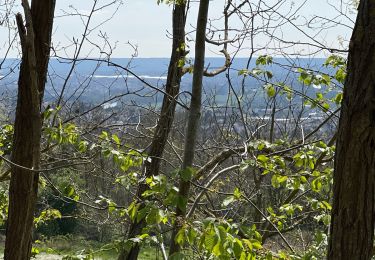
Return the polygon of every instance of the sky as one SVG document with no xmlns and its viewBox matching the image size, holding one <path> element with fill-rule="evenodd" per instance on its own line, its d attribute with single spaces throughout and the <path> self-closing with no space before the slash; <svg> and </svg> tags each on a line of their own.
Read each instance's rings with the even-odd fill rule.
<svg viewBox="0 0 375 260">
<path fill-rule="evenodd" d="M 80 56 L 87 56 L 96 57 L 100 56 L 100 49 L 94 46 L 104 46 L 105 41 L 98 35 L 105 35 L 107 41 L 112 47 L 112 57 L 131 57 L 135 52 L 134 47 L 137 46 L 137 57 L 169 57 L 171 45 L 170 35 L 172 7 L 166 4 L 157 4 L 157 0 L 123 0 L 122 5 L 118 2 L 105 8 L 100 8 L 115 0 L 97 0 L 97 7 L 98 11 L 93 14 L 89 28 L 88 42 L 84 43 Z M 269 28 L 275 36 L 282 38 L 286 41 L 296 41 L 318 43 L 323 42 L 332 48 L 342 48 L 341 44 L 350 38 L 352 23 L 350 19 L 355 20 L 355 13 L 346 11 L 345 6 L 340 6 L 341 0 L 282 0 L 286 2 L 277 9 L 278 14 L 274 13 L 275 17 L 279 15 L 294 13 L 290 17 L 296 26 L 283 22 L 272 21 L 273 25 L 280 24 L 280 29 Z M 87 17 L 81 17 L 77 15 L 72 16 L 67 14 L 89 14 L 95 0 L 57 0 L 55 24 L 53 34 L 53 45 L 59 56 L 72 56 L 75 50 L 74 41 L 80 42 L 85 28 L 83 22 L 87 22 Z M 266 25 L 262 19 L 254 20 L 254 25 L 260 30 L 254 39 L 254 47 L 259 48 L 266 46 L 266 50 L 259 51 L 259 55 L 277 48 L 282 49 L 279 43 L 269 41 L 269 37 L 262 34 L 260 29 Z M 220 29 L 224 28 L 222 19 L 216 20 L 222 16 L 225 0 L 211 0 L 210 5 L 209 17 L 213 25 Z M 186 31 L 192 33 L 188 35 L 188 39 L 194 39 L 194 30 L 198 8 L 198 1 L 192 1 L 188 16 Z M 309 29 L 304 25 L 314 16 L 321 17 L 320 24 L 328 28 L 322 31 L 317 29 Z M 6 43 L 7 29 L 0 27 L 0 53 L 0 57 L 4 55 Z M 303 53 L 314 52 L 313 48 L 303 45 L 290 47 L 287 52 L 294 53 Z M 230 22 L 230 28 L 233 29 L 232 37 L 236 37 L 236 31 L 244 27 L 239 18 L 232 18 Z M 250 52 L 250 41 L 246 39 L 237 55 L 241 57 L 247 57 Z M 207 45 L 207 56 L 211 57 L 220 56 L 220 48 Z M 281 1 L 275 0 L 263 0 L 270 6 Z M 303 32 L 307 30 L 310 35 L 314 35 L 314 40 L 306 38 Z M 194 55 L 193 45 L 190 41 L 190 56 Z M 10 52 L 10 56 L 15 56 L 17 52 L 17 47 Z M 238 50 L 234 47 L 229 50 L 233 54 Z M 110 52 L 107 44 L 103 51 Z M 344 16 L 339 12 L 349 15 L 350 20 Z M 337 25 L 344 22 L 345 26 Z M 333 23 L 337 26 L 330 27 Z M 242 1 L 233 0 L 238 3 Z"/>
</svg>

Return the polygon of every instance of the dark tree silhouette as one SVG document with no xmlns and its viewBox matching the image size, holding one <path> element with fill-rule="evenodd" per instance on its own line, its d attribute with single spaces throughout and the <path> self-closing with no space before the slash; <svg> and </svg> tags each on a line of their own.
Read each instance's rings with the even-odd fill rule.
<svg viewBox="0 0 375 260">
<path fill-rule="evenodd" d="M 375 48 L 375 17 L 374 13 L 375 7 L 375 0 L 361 0 L 359 5 L 356 23 L 349 46 L 348 73 L 344 89 L 344 95 L 338 133 L 334 172 L 334 195 L 329 245 L 328 259 L 371 259 L 373 247 L 374 223 L 374 190 L 375 168 L 375 60 L 374 52 Z"/>
<path fill-rule="evenodd" d="M 13 166 L 11 176 L 9 195 L 9 211 L 6 234 L 5 254 L 4 255 L 5 259 L 18 260 L 30 259 L 31 255 L 33 222 L 35 205 L 37 198 L 39 176 L 38 171 L 40 163 L 40 146 L 42 121 L 41 112 L 41 102 L 43 98 L 50 51 L 51 35 L 53 24 L 53 20 L 55 5 L 55 0 L 44 0 L 32 1 L 31 9 L 27 0 L 23 0 L 22 3 L 24 10 L 26 23 L 24 24 L 21 14 L 17 14 L 17 22 L 22 48 L 22 60 L 18 85 L 18 97 L 14 133 L 12 156 Z"/>
</svg>

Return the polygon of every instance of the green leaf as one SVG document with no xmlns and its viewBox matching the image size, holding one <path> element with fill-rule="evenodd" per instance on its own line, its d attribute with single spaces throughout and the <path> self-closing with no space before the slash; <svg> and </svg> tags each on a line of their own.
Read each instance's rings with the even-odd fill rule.
<svg viewBox="0 0 375 260">
<path fill-rule="evenodd" d="M 185 230 L 183 226 L 178 232 L 175 238 L 175 242 L 181 246 L 183 246 L 185 242 Z"/>
<path fill-rule="evenodd" d="M 170 260 L 181 260 L 185 259 L 185 254 L 184 254 L 181 252 L 178 252 L 174 253 L 170 256 L 167 258 Z"/>
<path fill-rule="evenodd" d="M 179 195 L 177 197 L 177 203 L 176 203 L 178 208 L 182 211 L 185 212 L 186 210 L 186 208 L 188 200 L 186 197 Z"/>
<path fill-rule="evenodd" d="M 180 171 L 180 175 L 183 180 L 183 181 L 187 182 L 191 180 L 194 172 L 194 169 L 190 167 L 187 168 Z"/>
<path fill-rule="evenodd" d="M 233 193 L 234 198 L 238 200 L 241 198 L 242 194 L 242 192 L 236 187 Z"/>
<path fill-rule="evenodd" d="M 153 207 L 146 217 L 146 223 L 149 224 L 159 224 L 161 221 L 162 217 L 159 210 L 160 209 L 154 208 Z"/>
<path fill-rule="evenodd" d="M 241 254 L 243 251 L 244 250 L 243 245 L 241 241 L 239 239 L 235 238 L 235 239 L 233 247 L 233 251 L 235 255 L 236 259 L 240 259 L 241 255 Z"/>
<path fill-rule="evenodd" d="M 32 247 L 31 252 L 32 256 L 34 256 L 34 257 L 39 254 L 40 254 L 40 249 L 35 247 Z"/>
<path fill-rule="evenodd" d="M 265 163 L 269 161 L 269 158 L 266 156 L 262 154 L 260 155 L 258 155 L 257 158 L 258 161 Z"/>
<path fill-rule="evenodd" d="M 145 208 L 140 209 L 137 214 L 137 222 L 138 222 L 145 218 L 149 210 L 149 208 L 147 207 L 143 207 Z"/>
<path fill-rule="evenodd" d="M 238 72 L 238 76 L 244 75 L 245 76 L 249 74 L 249 71 L 245 69 L 240 70 Z"/>
<path fill-rule="evenodd" d="M 256 61 L 256 65 L 258 66 L 259 65 L 268 65 L 272 63 L 273 62 L 273 58 L 270 56 L 266 55 L 262 55 L 258 57 Z"/>
<path fill-rule="evenodd" d="M 114 134 L 112 135 L 112 139 L 118 146 L 119 144 L 120 146 L 121 142 L 118 136 Z"/>
<path fill-rule="evenodd" d="M 187 236 L 187 239 L 190 244 L 192 244 L 197 237 L 198 234 L 197 231 L 193 230 L 195 229 L 191 227 L 192 228 L 189 228 Z"/>
<path fill-rule="evenodd" d="M 179 59 L 178 63 L 178 67 L 181 68 L 183 68 L 185 65 L 185 60 L 186 59 L 182 58 L 180 59 Z"/>
<path fill-rule="evenodd" d="M 270 84 L 266 84 L 268 85 L 265 85 L 265 89 L 267 93 L 268 97 L 270 97 L 270 98 L 275 96 L 276 94 L 276 90 L 274 86 Z"/>
<path fill-rule="evenodd" d="M 328 86 L 330 84 L 331 80 L 330 76 L 326 74 L 322 74 L 322 81 L 321 79 L 322 83 L 323 83 Z"/>
<path fill-rule="evenodd" d="M 242 241 L 247 245 L 250 251 L 254 250 L 253 249 L 253 245 L 249 239 L 243 239 Z"/>
<path fill-rule="evenodd" d="M 127 209 L 128 214 L 131 220 L 134 221 L 137 215 L 138 207 L 139 209 L 140 204 L 135 203 L 137 202 L 132 202 L 128 208 Z"/>
<path fill-rule="evenodd" d="M 214 234 L 210 234 L 204 237 L 204 244 L 209 252 L 210 251 L 211 251 L 215 245 L 217 240 L 217 238 L 215 234 L 213 233 Z"/>
<path fill-rule="evenodd" d="M 329 104 L 325 102 L 326 103 L 321 104 L 323 105 L 321 106 L 327 110 L 331 107 L 330 106 Z"/>
<path fill-rule="evenodd" d="M 343 97 L 343 93 L 341 92 L 342 93 L 338 93 L 335 98 L 335 102 L 337 105 L 341 104 Z"/>
<path fill-rule="evenodd" d="M 340 69 L 342 68 L 338 69 L 335 75 L 335 79 L 342 84 L 344 84 L 346 76 L 346 72 L 342 69 Z"/>
<path fill-rule="evenodd" d="M 280 184 L 285 182 L 289 179 L 288 178 L 287 176 L 278 176 L 277 179 L 278 183 L 280 183 Z"/>
<path fill-rule="evenodd" d="M 100 137 L 102 139 L 108 139 L 108 132 L 104 131 L 100 134 L 99 138 Z"/>
<path fill-rule="evenodd" d="M 221 241 L 217 241 L 219 242 L 213 247 L 212 252 L 215 256 L 219 257 L 220 256 L 224 253 L 224 249 L 222 244 Z"/>
<path fill-rule="evenodd" d="M 266 147 L 265 143 L 262 142 L 258 144 L 257 148 L 260 152 L 261 151 Z"/>
<path fill-rule="evenodd" d="M 332 210 L 332 206 L 327 202 L 326 201 L 322 201 L 322 203 L 326 208 L 328 210 Z"/>
<path fill-rule="evenodd" d="M 251 241 L 252 241 L 253 248 L 257 250 L 264 248 L 263 247 L 261 243 L 257 240 L 252 239 Z"/>
<path fill-rule="evenodd" d="M 324 98 L 323 94 L 319 92 L 317 93 L 316 94 L 317 100 L 323 100 Z"/>
<path fill-rule="evenodd" d="M 277 175 L 273 175 L 271 179 L 271 183 L 274 188 L 279 188 L 280 186 L 280 182 L 278 181 L 278 177 Z"/>
<path fill-rule="evenodd" d="M 111 200 L 108 204 L 108 212 L 111 213 L 115 211 L 116 210 L 116 206 L 118 206 L 112 201 Z"/>
<path fill-rule="evenodd" d="M 80 141 L 78 146 L 78 150 L 82 153 L 86 151 L 87 150 L 88 142 L 86 141 Z"/>
<path fill-rule="evenodd" d="M 75 193 L 75 190 L 73 186 L 71 185 L 67 185 L 64 189 L 64 195 L 66 195 L 66 196 L 71 198 Z"/>
<path fill-rule="evenodd" d="M 313 180 L 311 184 L 312 190 L 316 192 L 319 192 L 320 191 L 322 187 L 322 183 L 320 178 L 317 178 Z"/>
</svg>

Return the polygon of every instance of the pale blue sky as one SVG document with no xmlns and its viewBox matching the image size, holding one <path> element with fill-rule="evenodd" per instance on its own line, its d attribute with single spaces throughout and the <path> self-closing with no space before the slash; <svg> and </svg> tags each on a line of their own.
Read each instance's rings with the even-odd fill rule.
<svg viewBox="0 0 375 260">
<path fill-rule="evenodd" d="M 89 39 L 99 45 L 103 43 L 97 36 L 100 31 L 107 34 L 112 45 L 116 44 L 116 48 L 113 53 L 113 57 L 128 57 L 133 53 L 133 49 L 129 46 L 127 42 L 138 46 L 138 57 L 169 57 L 171 48 L 167 33 L 171 28 L 171 7 L 165 4 L 156 5 L 157 0 L 124 0 L 114 17 L 91 33 Z M 78 16 L 73 17 L 69 16 L 63 17 L 64 12 L 74 12 L 72 6 L 81 13 L 89 13 L 92 6 L 93 0 L 57 0 L 55 27 L 53 35 L 54 45 L 61 55 L 71 55 L 74 48 L 62 48 L 70 45 L 73 39 L 80 39 L 84 30 L 83 24 Z M 345 23 L 352 27 L 349 20 L 340 15 L 337 19 L 338 13 L 336 9 L 347 12 L 340 7 L 341 0 L 285 0 L 285 4 L 277 11 L 284 14 L 291 10 L 296 10 L 302 2 L 307 2 L 295 15 L 297 24 L 302 24 L 305 19 L 309 19 L 313 16 L 317 15 Z M 342 25 L 322 31 L 315 38 L 317 42 L 324 42 L 332 48 L 340 48 L 340 38 L 345 39 L 350 38 L 351 30 Z M 298 29 L 288 24 L 283 24 L 281 29 L 277 29 L 274 33 L 287 41 L 306 41 L 306 37 Z M 91 29 L 110 17 L 114 10 L 114 6 L 97 12 L 93 17 Z M 214 19 L 221 16 L 225 0 L 211 0 L 209 18 Z M 195 24 L 198 3 L 193 1 L 187 25 L 187 32 L 192 31 Z M 254 44 L 259 47 L 267 45 L 271 47 L 280 47 L 272 43 L 268 43 L 268 37 L 259 34 L 255 38 Z M 84 44 L 81 55 L 99 56 L 98 51 L 89 44 Z M 301 45 L 287 50 L 291 52 L 312 52 L 313 48 Z M 220 49 L 208 45 L 207 50 L 207 56 L 217 56 Z M 238 56 L 248 56 L 250 42 L 245 42 Z M 234 29 L 241 29 L 242 25 L 238 19 L 232 19 L 230 26 Z M 104 5 L 114 0 L 98 0 L 98 6 Z M 0 28 L 0 41 L 6 34 L 5 28 Z M 271 5 L 277 2 L 277 0 L 264 0 L 267 4 Z M 215 25 L 222 28 L 222 21 L 216 21 Z M 2 41 L 0 54 L 3 55 L 4 50 Z M 256 26 L 263 26 L 258 19 Z M 310 30 L 309 33 L 317 33 L 317 30 Z M 353 20 L 354 14 L 349 14 Z M 189 37 L 194 39 L 194 33 Z M 235 51 L 234 47 L 229 51 Z M 304 31 L 307 28 L 301 27 Z"/>
</svg>

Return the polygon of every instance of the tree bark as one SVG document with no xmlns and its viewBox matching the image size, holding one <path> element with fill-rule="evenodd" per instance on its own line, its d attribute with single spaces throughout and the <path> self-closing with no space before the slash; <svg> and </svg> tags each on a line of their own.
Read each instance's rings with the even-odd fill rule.
<svg viewBox="0 0 375 260">
<path fill-rule="evenodd" d="M 161 158 L 166 145 L 173 121 L 179 92 L 181 79 L 183 75 L 183 67 L 179 62 L 184 59 L 186 54 L 185 47 L 185 33 L 186 11 L 186 3 L 175 4 L 173 11 L 173 38 L 171 58 L 170 60 L 166 85 L 166 91 L 167 95 L 164 96 L 161 112 L 153 138 L 151 145 L 148 151 L 148 156 L 151 160 L 144 163 L 145 178 L 158 175 L 160 166 Z M 124 250 L 120 253 L 119 260 L 137 260 L 140 249 L 139 244 L 135 244 L 128 252 Z M 142 230 L 145 226 L 145 221 L 144 219 L 139 222 L 133 222 L 130 227 L 127 238 L 133 238 L 141 234 Z M 147 183 L 141 182 L 137 190 L 137 200 L 142 203 L 142 194 L 149 189 Z"/>
<path fill-rule="evenodd" d="M 49 56 L 55 4 L 55 0 L 36 0 L 32 2 L 31 11 L 27 1 L 23 0 L 22 3 L 24 8 L 26 21 L 26 28 L 24 27 L 21 14 L 17 14 L 17 21 L 22 47 L 22 58 L 18 86 L 18 94 L 12 153 L 12 162 L 19 166 L 13 166 L 12 170 L 9 193 L 9 209 L 6 232 L 6 238 L 4 258 L 14 260 L 21 260 L 30 259 L 31 255 L 33 222 L 35 205 L 37 197 L 38 183 L 39 176 L 36 170 L 39 168 L 40 160 L 40 146 L 42 119 L 41 118 L 41 106 L 45 85 Z"/>
<path fill-rule="evenodd" d="M 339 125 L 337 145 L 335 159 L 334 173 L 332 221 L 330 231 L 328 259 L 371 259 L 373 247 L 374 223 L 374 189 L 375 167 L 375 48 L 375 0 L 360 0 L 359 11 L 349 47 L 348 72 L 344 88 L 344 96 Z"/>
<path fill-rule="evenodd" d="M 189 113 L 188 124 L 186 129 L 184 149 L 184 154 L 182 166 L 182 170 L 187 170 L 193 166 L 195 147 L 200 120 L 201 112 L 202 88 L 202 84 L 204 71 L 205 51 L 205 44 L 207 21 L 209 6 L 209 0 L 201 0 L 200 2 L 197 23 L 195 50 L 195 56 L 193 72 L 192 94 Z M 175 242 L 175 238 L 181 226 L 183 218 L 185 217 L 187 204 L 183 206 L 179 205 L 176 209 L 176 220 L 173 229 L 171 238 L 169 255 L 171 256 L 180 251 L 180 246 Z M 178 196 L 187 201 L 190 189 L 190 180 L 187 181 L 182 178 L 180 180 Z"/>
</svg>

